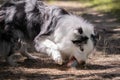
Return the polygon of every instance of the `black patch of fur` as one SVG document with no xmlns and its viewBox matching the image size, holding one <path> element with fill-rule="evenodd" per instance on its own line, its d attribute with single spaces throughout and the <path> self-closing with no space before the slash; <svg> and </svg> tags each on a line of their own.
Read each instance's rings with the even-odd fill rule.
<svg viewBox="0 0 120 80">
<path fill-rule="evenodd" d="M 99 36 L 97 35 L 95 35 L 91 34 L 91 37 L 93 41 L 94 45 L 95 47 Z"/>
<path fill-rule="evenodd" d="M 79 46 L 80 50 L 83 51 L 84 51 L 83 45 L 86 44 L 87 44 L 88 39 L 89 38 L 85 36 L 81 36 L 76 40 L 72 40 L 72 42 L 78 46 Z"/>
<path fill-rule="evenodd" d="M 88 37 L 84 36 L 80 36 L 77 40 L 73 40 L 71 41 L 75 44 L 87 44 Z"/>
<path fill-rule="evenodd" d="M 78 31 L 81 35 L 83 32 L 82 28 L 79 28 Z"/>
</svg>

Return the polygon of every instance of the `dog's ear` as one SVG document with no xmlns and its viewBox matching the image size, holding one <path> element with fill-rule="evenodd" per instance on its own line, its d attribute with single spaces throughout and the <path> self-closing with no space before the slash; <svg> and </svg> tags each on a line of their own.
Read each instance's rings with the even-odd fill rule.
<svg viewBox="0 0 120 80">
<path fill-rule="evenodd" d="M 94 29 L 94 34 L 96 35 L 94 35 L 97 41 L 99 41 L 101 38 L 100 33 L 96 27 Z"/>
<path fill-rule="evenodd" d="M 101 39 L 100 34 L 96 32 L 95 35 L 96 40 L 99 41 Z"/>
<path fill-rule="evenodd" d="M 74 30 L 75 35 L 81 35 L 83 33 L 83 29 L 81 27 L 79 28 Z"/>
</svg>

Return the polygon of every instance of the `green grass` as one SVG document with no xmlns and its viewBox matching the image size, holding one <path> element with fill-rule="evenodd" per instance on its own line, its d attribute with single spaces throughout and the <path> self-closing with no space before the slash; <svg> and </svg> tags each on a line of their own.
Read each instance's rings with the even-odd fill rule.
<svg viewBox="0 0 120 80">
<path fill-rule="evenodd" d="M 114 16 L 120 21 L 120 0 L 78 0 L 81 2 L 86 5 L 86 7 L 92 8 L 98 11 L 104 12 L 110 14 Z"/>
<path fill-rule="evenodd" d="M 80 2 L 86 7 L 94 9 L 101 12 L 107 13 L 111 15 L 116 17 L 118 20 L 119 22 L 120 20 L 120 0 L 62 0 L 66 2 L 67 1 L 76 1 Z M 57 1 L 61 1 L 59 0 L 48 0 L 46 1 L 52 2 Z"/>
</svg>

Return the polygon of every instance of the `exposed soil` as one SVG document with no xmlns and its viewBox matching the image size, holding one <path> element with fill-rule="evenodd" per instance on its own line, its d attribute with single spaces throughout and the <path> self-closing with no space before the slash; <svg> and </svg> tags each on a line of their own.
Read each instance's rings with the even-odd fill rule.
<svg viewBox="0 0 120 80">
<path fill-rule="evenodd" d="M 64 65 L 62 66 L 57 65 L 51 58 L 46 55 L 38 53 L 33 53 L 33 55 L 36 55 L 40 57 L 40 59 L 35 61 L 33 60 L 28 60 L 18 55 L 20 59 L 18 59 L 19 66 L 17 67 L 12 67 L 3 61 L 0 61 L 0 80 L 120 80 L 120 23 L 117 22 L 115 17 L 110 15 L 107 13 L 101 13 L 94 10 L 90 8 L 84 7 L 85 6 L 80 3 L 76 2 L 61 2 L 63 1 L 59 2 L 51 3 L 52 5 L 56 5 L 60 6 L 73 13 L 73 14 L 80 15 L 95 25 L 96 31 L 100 34 L 101 38 L 99 42 L 97 47 L 97 51 L 93 54 L 91 55 L 90 56 L 85 67 L 69 68 Z"/>
</svg>

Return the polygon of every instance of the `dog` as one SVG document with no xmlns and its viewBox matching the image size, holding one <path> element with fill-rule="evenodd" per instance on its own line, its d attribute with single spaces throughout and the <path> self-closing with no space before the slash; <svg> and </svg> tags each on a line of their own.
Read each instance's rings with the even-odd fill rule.
<svg viewBox="0 0 120 80">
<path fill-rule="evenodd" d="M 44 34 L 39 33 L 39 34 L 35 39 L 35 47 L 37 51 L 41 52 L 46 53 L 53 58 L 53 60 L 57 63 L 61 65 L 65 62 L 66 58 L 69 59 L 70 62 L 72 59 L 77 61 L 79 64 L 83 64 L 84 65 L 86 60 L 87 60 L 89 54 L 93 52 L 91 51 L 94 51 L 96 43 L 96 36 L 94 32 L 94 28 L 93 25 L 83 19 L 83 18 L 72 15 L 62 15 L 60 19 L 58 21 L 55 27 L 51 30 L 53 32 L 50 32 L 51 34 L 46 35 L 46 33 Z"/>
<path fill-rule="evenodd" d="M 31 43 L 35 45 L 34 46 L 37 52 L 45 53 L 50 56 L 51 56 L 54 61 L 58 64 L 62 65 L 66 60 L 67 58 L 69 62 L 73 58 L 80 64 L 85 62 L 89 54 L 94 50 L 96 43 L 96 35 L 94 31 L 94 26 L 90 23 L 82 18 L 83 17 L 76 16 L 59 7 L 53 6 L 49 6 L 40 1 L 34 0 L 25 0 L 16 2 L 12 1 L 8 1 L 2 5 L 1 10 L 3 10 L 5 12 L 4 19 L 4 23 L 1 25 L 4 26 L 4 30 L 11 31 L 13 31 L 13 35 L 17 36 L 18 38 L 17 37 L 18 44 L 20 39 L 20 43 L 24 43 L 24 47 L 23 45 L 22 48 L 21 53 L 25 55 L 26 57 L 30 58 L 35 59 L 35 57 L 31 55 L 27 52 L 27 45 Z"/>
</svg>

